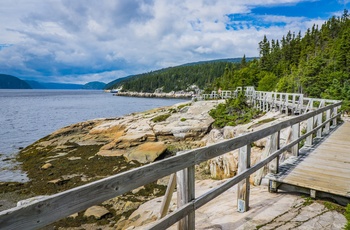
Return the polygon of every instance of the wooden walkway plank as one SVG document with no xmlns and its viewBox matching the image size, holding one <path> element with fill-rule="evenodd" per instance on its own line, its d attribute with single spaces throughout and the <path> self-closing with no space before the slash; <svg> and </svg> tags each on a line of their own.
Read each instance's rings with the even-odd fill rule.
<svg viewBox="0 0 350 230">
<path fill-rule="evenodd" d="M 295 159 L 287 163 L 281 165 L 280 173 L 276 175 L 268 175 L 267 178 L 273 181 L 301 187 L 313 190 L 325 192 L 330 194 L 339 195 L 345 197 L 350 198 L 350 122 L 344 122 L 341 126 L 332 133 L 313 150 L 305 155 Z"/>
</svg>

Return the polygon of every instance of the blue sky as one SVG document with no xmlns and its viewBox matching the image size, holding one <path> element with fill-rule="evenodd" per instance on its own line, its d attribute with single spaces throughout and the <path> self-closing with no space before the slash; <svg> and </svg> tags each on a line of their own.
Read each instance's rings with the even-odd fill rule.
<svg viewBox="0 0 350 230">
<path fill-rule="evenodd" d="M 84 83 L 91 81 L 102 81 L 106 83 L 121 77 L 191 62 L 233 57 L 242 57 L 245 53 L 247 57 L 258 56 L 258 44 L 266 34 L 269 39 L 279 39 L 289 31 L 305 31 L 314 24 L 320 24 L 334 15 L 339 16 L 348 5 L 350 0 L 219 0 L 120 0 L 116 1 L 104 0 L 2 0 L 0 8 L 0 73 L 10 74 L 21 78 L 47 82 Z"/>
</svg>

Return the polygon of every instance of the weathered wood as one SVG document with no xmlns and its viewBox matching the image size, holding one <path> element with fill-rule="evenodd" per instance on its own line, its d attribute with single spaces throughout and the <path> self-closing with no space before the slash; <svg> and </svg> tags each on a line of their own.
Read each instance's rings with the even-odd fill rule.
<svg viewBox="0 0 350 230">
<path fill-rule="evenodd" d="M 338 107 L 334 107 L 333 109 L 333 113 L 334 115 L 338 113 L 337 110 L 338 112 Z M 338 119 L 334 118 L 332 124 L 334 126 L 338 125 L 337 124 L 337 120 Z"/>
<path fill-rule="evenodd" d="M 180 171 L 176 173 L 177 189 L 177 208 L 180 208 L 188 203 L 188 179 L 187 168 L 185 169 Z M 188 216 L 185 216 L 183 219 L 179 220 L 178 225 L 178 229 L 181 230 L 188 230 Z"/>
<path fill-rule="evenodd" d="M 313 116 L 311 117 L 307 120 L 307 132 L 311 132 L 313 129 L 314 124 L 313 120 L 314 118 Z M 308 146 L 312 146 L 313 142 L 313 138 L 312 135 L 309 135 L 306 139 L 305 145 Z"/>
<path fill-rule="evenodd" d="M 297 140 L 299 138 L 300 134 L 300 123 L 297 123 L 292 126 L 292 140 Z M 292 155 L 294 156 L 298 156 L 299 154 L 299 143 L 295 145 L 294 145 L 291 150 L 292 151 Z"/>
<path fill-rule="evenodd" d="M 237 208 L 238 212 L 245 212 L 249 210 L 249 200 L 250 188 L 249 177 L 248 177 L 237 184 Z M 251 167 L 250 166 L 250 157 L 251 149 L 250 145 L 246 145 L 246 146 L 239 148 L 239 153 L 238 174 L 239 174 Z"/>
<path fill-rule="evenodd" d="M 327 134 L 329 133 L 330 127 L 330 122 L 327 122 L 324 129 L 324 133 Z M 331 111 L 329 108 L 326 112 L 326 120 L 329 120 L 331 116 Z"/>
<path fill-rule="evenodd" d="M 191 201 L 195 200 L 195 167 L 194 165 L 187 168 L 188 176 L 188 185 L 187 183 L 188 189 L 188 202 L 193 202 Z M 195 211 L 193 211 L 188 214 L 188 221 L 187 226 L 189 230 L 195 229 Z"/>
<path fill-rule="evenodd" d="M 317 118 L 316 117 L 317 121 L 317 126 L 321 125 L 322 123 L 322 119 L 323 113 L 321 113 L 316 116 Z M 322 137 L 322 129 L 319 129 L 317 132 L 317 137 L 320 138 Z"/>
<path fill-rule="evenodd" d="M 160 214 L 159 218 L 163 218 L 166 214 L 167 215 L 169 208 L 172 197 L 173 194 L 175 189 L 176 183 L 176 174 L 171 174 L 168 184 L 166 192 L 163 199 L 161 207 Z"/>
<path fill-rule="evenodd" d="M 294 163 L 283 166 L 286 170 L 275 176 L 275 179 L 269 178 L 279 182 L 302 187 L 317 191 L 319 191 L 345 197 L 350 198 L 350 184 L 347 182 L 350 181 L 350 157 L 349 147 L 350 139 L 349 131 L 350 129 L 350 123 L 346 122 L 336 130 L 314 150 L 301 160 Z M 325 124 L 334 118 L 329 118 L 322 124 Z M 292 168 L 288 169 L 290 165 Z"/>
<path fill-rule="evenodd" d="M 271 135 L 270 138 L 269 155 L 273 154 L 275 152 L 279 149 L 280 136 L 280 132 L 278 132 Z M 277 155 L 276 158 L 269 163 L 269 173 L 277 174 L 278 173 L 279 165 L 279 155 Z M 270 180 L 269 191 L 273 192 L 277 192 L 277 190 L 278 184 L 273 181 L 271 182 Z"/>
</svg>

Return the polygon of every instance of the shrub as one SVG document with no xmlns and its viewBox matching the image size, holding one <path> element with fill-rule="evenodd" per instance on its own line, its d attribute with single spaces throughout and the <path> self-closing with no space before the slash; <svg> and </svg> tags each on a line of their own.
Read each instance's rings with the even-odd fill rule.
<svg viewBox="0 0 350 230">
<path fill-rule="evenodd" d="M 187 120 L 186 118 L 181 118 L 180 121 L 183 122 Z"/>
<path fill-rule="evenodd" d="M 211 110 L 209 113 L 215 120 L 213 125 L 216 127 L 221 128 L 225 126 L 234 126 L 240 124 L 244 124 L 249 122 L 260 114 L 260 111 L 248 105 L 244 96 L 241 94 L 236 98 L 227 99 L 225 104 L 219 104 L 216 108 Z"/>
</svg>

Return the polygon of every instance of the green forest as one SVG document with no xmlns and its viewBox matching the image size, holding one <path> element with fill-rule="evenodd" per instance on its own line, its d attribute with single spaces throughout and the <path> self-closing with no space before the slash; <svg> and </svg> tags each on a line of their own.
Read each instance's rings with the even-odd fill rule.
<svg viewBox="0 0 350 230">
<path fill-rule="evenodd" d="M 344 106 L 349 108 L 350 94 L 350 20 L 348 13 L 345 9 L 341 17 L 333 17 L 326 21 L 321 26 L 315 25 L 304 33 L 290 31 L 279 40 L 270 40 L 265 36 L 259 44 L 259 58 L 246 60 L 245 56 L 237 62 L 207 62 L 173 67 L 125 78 L 109 88 L 116 88 L 122 86 L 125 91 L 153 92 L 158 88 L 163 88 L 164 92 L 183 90 L 194 84 L 209 92 L 220 88 L 224 90 L 233 90 L 238 86 L 253 86 L 262 91 L 274 91 L 296 93 L 302 93 L 309 97 L 336 99 L 344 100 Z"/>
<path fill-rule="evenodd" d="M 342 17 L 332 17 L 319 27 L 315 25 L 307 30 L 303 37 L 300 32 L 296 33 L 290 31 L 279 40 L 270 40 L 265 36 L 259 44 L 260 59 L 249 62 L 242 62 L 238 69 L 227 66 L 224 75 L 214 81 L 212 89 L 233 89 L 238 86 L 247 85 L 251 85 L 262 91 L 272 91 L 296 93 L 302 93 L 309 97 L 326 98 L 344 100 L 343 107 L 349 109 L 350 91 L 350 18 L 347 10 L 344 10 Z"/>
<path fill-rule="evenodd" d="M 196 85 L 200 88 L 203 89 L 211 86 L 215 79 L 222 76 L 226 67 L 233 68 L 240 62 L 241 58 L 237 58 L 233 59 L 227 59 L 212 61 L 195 63 L 172 67 L 133 76 L 127 77 L 121 80 L 117 79 L 114 84 L 109 83 L 106 89 L 118 88 L 122 86 L 124 91 L 148 92 L 152 93 L 159 88 L 163 88 L 164 93 L 165 92 L 185 90 L 192 85 Z"/>
</svg>

